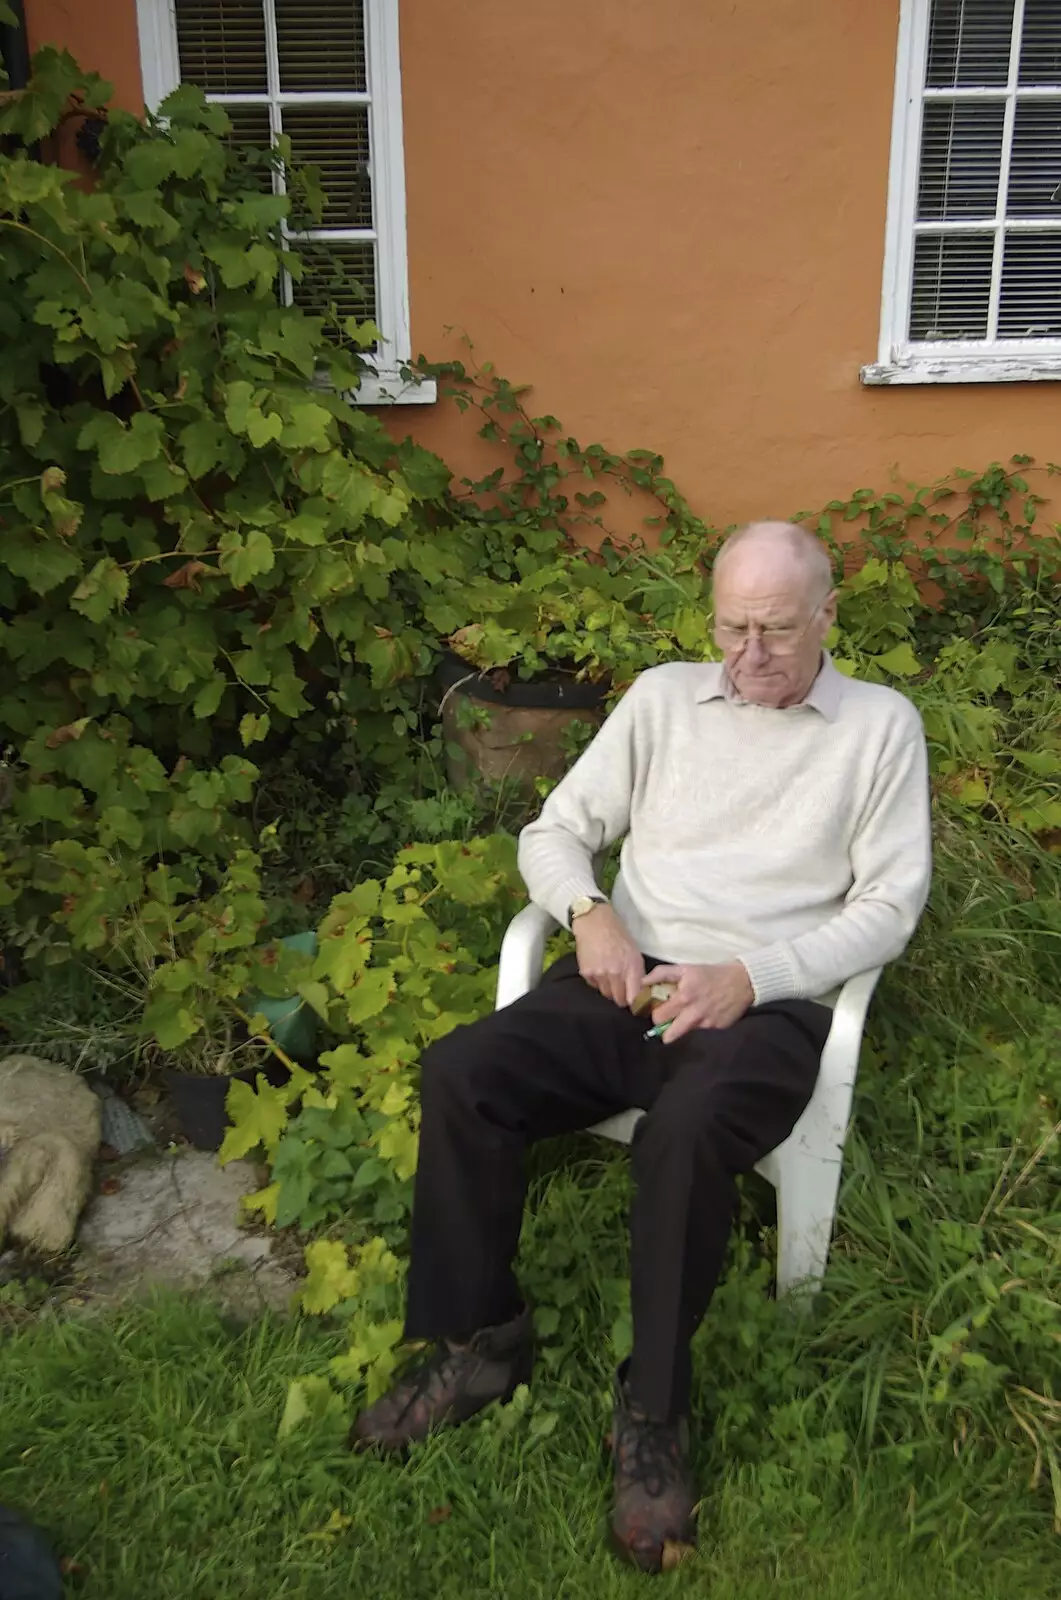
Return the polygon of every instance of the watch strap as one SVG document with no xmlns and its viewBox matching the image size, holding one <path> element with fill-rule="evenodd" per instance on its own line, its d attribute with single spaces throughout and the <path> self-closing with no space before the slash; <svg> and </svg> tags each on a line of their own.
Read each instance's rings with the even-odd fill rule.
<svg viewBox="0 0 1061 1600">
<path fill-rule="evenodd" d="M 587 913 L 597 904 L 608 904 L 607 896 L 597 895 L 578 896 L 571 903 L 568 913 L 568 927 L 571 928 L 578 917 Z"/>
</svg>

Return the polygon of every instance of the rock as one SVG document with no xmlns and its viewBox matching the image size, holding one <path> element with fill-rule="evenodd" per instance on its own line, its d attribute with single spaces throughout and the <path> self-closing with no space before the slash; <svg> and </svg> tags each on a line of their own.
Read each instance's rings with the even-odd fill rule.
<svg viewBox="0 0 1061 1600">
<path fill-rule="evenodd" d="M 0 1174 L 0 1242 L 6 1233 L 23 1248 L 46 1257 L 60 1254 L 70 1246 L 81 1209 L 90 1191 L 92 1166 L 100 1141 L 101 1110 L 99 1101 L 79 1075 L 59 1063 L 26 1054 L 12 1054 L 0 1061 L 0 1151 L 5 1152 Z"/>
<path fill-rule="evenodd" d="M 252 1165 L 239 1160 L 221 1168 L 211 1153 L 186 1150 L 142 1159 L 116 1172 L 87 1208 L 79 1235 L 80 1250 L 79 1277 L 90 1300 L 122 1298 L 144 1286 L 212 1290 L 229 1312 L 251 1314 L 267 1308 L 286 1309 L 298 1280 L 274 1257 L 275 1239 L 239 1226 L 240 1197 L 260 1187 Z"/>
</svg>

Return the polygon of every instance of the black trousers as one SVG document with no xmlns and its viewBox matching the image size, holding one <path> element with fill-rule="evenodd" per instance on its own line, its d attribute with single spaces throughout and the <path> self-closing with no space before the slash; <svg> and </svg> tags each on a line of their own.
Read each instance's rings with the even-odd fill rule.
<svg viewBox="0 0 1061 1600">
<path fill-rule="evenodd" d="M 631 1145 L 635 1194 L 631 1215 L 633 1349 L 628 1378 L 630 1393 L 649 1415 L 667 1421 L 687 1411 L 690 1385 L 690 1341 L 708 1305 L 721 1269 L 735 1213 L 736 1179 L 788 1136 L 811 1097 L 832 1016 L 814 1001 L 785 1001 L 756 1008 L 727 1030 L 699 1030 L 668 1046 L 643 1038 L 651 1019 L 638 1018 L 597 993 L 579 977 L 573 954 L 552 965 L 539 987 L 509 1006 L 429 1046 L 422 1061 L 422 1123 L 413 1220 L 406 1331 L 408 1339 L 461 1338 L 514 1317 L 523 1303 L 512 1269 L 519 1238 L 525 1194 L 524 1153 L 530 1141 L 579 1130 L 631 1106 L 645 1109 Z"/>
</svg>

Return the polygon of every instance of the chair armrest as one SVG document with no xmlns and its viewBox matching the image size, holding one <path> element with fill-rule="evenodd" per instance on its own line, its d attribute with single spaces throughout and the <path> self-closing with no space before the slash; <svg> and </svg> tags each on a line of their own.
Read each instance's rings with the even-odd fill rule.
<svg viewBox="0 0 1061 1600">
<path fill-rule="evenodd" d="M 528 905 L 513 918 L 504 935 L 499 960 L 495 1010 L 509 1005 L 537 986 L 542 974 L 546 942 L 558 925 L 549 912 L 532 903 Z"/>
<path fill-rule="evenodd" d="M 758 1163 L 757 1170 L 777 1188 L 781 1186 L 784 1169 L 802 1159 L 839 1166 L 848 1129 L 866 1012 L 882 969 L 874 969 L 854 976 L 844 984 L 834 1010 L 832 1026 L 822 1054 L 819 1074 L 812 1098 L 788 1139 Z"/>
<path fill-rule="evenodd" d="M 857 1075 L 862 1038 L 868 1008 L 882 969 L 876 968 L 855 975 L 844 984 L 834 1009 L 833 1020 L 827 1042 L 823 1051 L 820 1075 L 821 1086 L 845 1085 L 853 1087 Z"/>
<path fill-rule="evenodd" d="M 858 1071 L 863 1030 L 869 1003 L 882 969 L 873 969 L 850 978 L 844 985 L 835 1007 L 831 1029 L 823 1051 L 818 1079 L 812 1099 L 785 1146 L 830 1162 L 840 1162 L 850 1120 L 854 1087 Z"/>
</svg>

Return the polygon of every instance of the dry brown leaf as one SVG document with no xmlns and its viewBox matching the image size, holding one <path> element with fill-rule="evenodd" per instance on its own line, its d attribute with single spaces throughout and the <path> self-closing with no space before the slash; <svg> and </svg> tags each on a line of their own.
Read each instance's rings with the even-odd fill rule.
<svg viewBox="0 0 1061 1600">
<path fill-rule="evenodd" d="M 434 1526 L 449 1520 L 452 1514 L 452 1506 L 445 1504 L 434 1508 L 428 1513 L 427 1520 L 430 1525 Z"/>
<path fill-rule="evenodd" d="M 81 738 L 90 719 L 82 718 L 53 730 L 45 742 L 47 748 L 55 749 Z"/>
<path fill-rule="evenodd" d="M 664 1572 L 673 1570 L 696 1554 L 696 1546 L 676 1541 L 665 1540 L 663 1544 L 662 1559 L 661 1565 Z"/>
<path fill-rule="evenodd" d="M 121 1191 L 122 1187 L 121 1180 L 115 1177 L 108 1177 L 101 1180 L 99 1187 L 99 1193 L 106 1195 L 112 1195 Z"/>
<path fill-rule="evenodd" d="M 190 292 L 195 295 L 200 294 L 206 286 L 206 279 L 203 273 L 186 262 L 183 267 L 183 275 Z"/>
<path fill-rule="evenodd" d="M 207 564 L 198 560 L 189 560 L 164 580 L 164 586 L 176 589 L 181 588 L 190 589 L 196 592 L 200 592 L 201 586 L 199 580 L 200 575 L 208 570 Z"/>
</svg>

